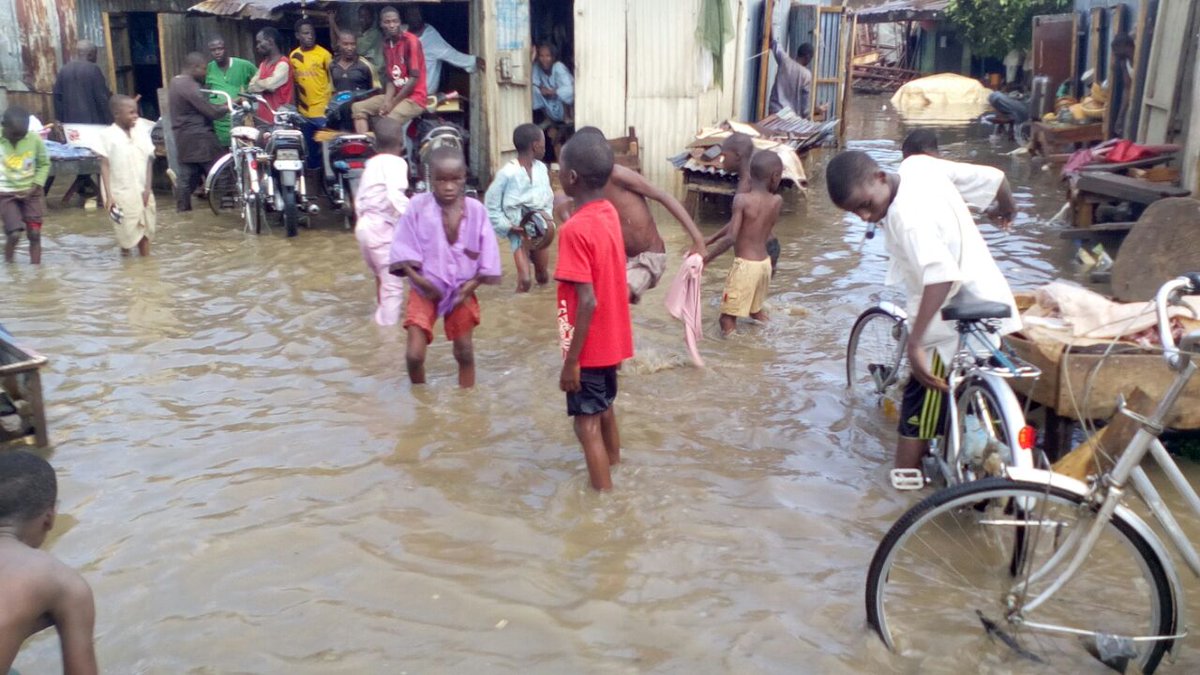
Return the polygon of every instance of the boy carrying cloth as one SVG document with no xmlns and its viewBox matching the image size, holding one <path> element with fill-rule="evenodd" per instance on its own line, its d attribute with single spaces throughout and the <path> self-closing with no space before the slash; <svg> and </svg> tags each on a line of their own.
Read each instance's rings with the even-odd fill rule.
<svg viewBox="0 0 1200 675">
<path fill-rule="evenodd" d="M 431 159 L 432 172 L 431 191 L 414 196 L 395 229 L 391 252 L 391 274 L 409 277 L 411 285 L 403 324 L 408 334 L 406 360 L 408 373 L 412 384 L 425 384 L 424 361 L 427 347 L 433 338 L 433 326 L 439 316 L 443 318 L 446 337 L 453 342 L 453 352 L 458 365 L 458 385 L 467 389 L 475 384 L 472 331 L 480 322 L 480 308 L 474 292 L 480 284 L 500 284 L 501 272 L 498 245 L 484 206 L 477 200 L 465 197 L 466 165 L 460 150 L 449 147 L 436 149 Z"/>
<path fill-rule="evenodd" d="M 617 390 L 617 371 L 622 361 L 633 356 L 628 287 L 625 272 L 625 247 L 618 211 L 604 197 L 605 186 L 613 172 L 613 153 L 606 140 L 600 134 L 577 134 L 562 148 L 560 176 L 564 191 L 575 201 L 575 213 L 562 227 L 559 234 L 559 253 L 555 277 L 558 282 L 558 326 L 564 361 L 560 376 L 560 389 L 566 393 L 567 413 L 574 418 L 574 431 L 582 447 L 592 487 L 598 491 L 612 488 L 611 466 L 620 463 L 620 441 L 614 406 Z"/>
<path fill-rule="evenodd" d="M 782 206 L 782 198 L 776 193 L 782 179 L 782 160 L 772 152 L 762 151 L 754 154 L 750 164 L 750 191 L 736 194 L 732 206 L 732 218 L 723 235 L 714 241 L 704 261 L 706 265 L 733 245 L 735 253 L 734 262 L 727 277 L 722 297 L 720 323 L 722 333 L 727 336 L 735 330 L 737 317 L 748 317 L 764 322 L 768 318 L 763 309 L 772 273 L 772 263 L 767 247 Z"/>
<path fill-rule="evenodd" d="M 902 162 L 897 173 L 885 172 L 864 152 L 848 151 L 835 156 L 826 169 L 827 189 L 835 205 L 883 228 L 890 265 L 886 283 L 904 286 L 911 321 L 907 352 L 912 374 L 904 392 L 899 427 L 900 436 L 892 478 L 893 485 L 901 489 L 920 476 L 919 466 L 931 440 L 942 430 L 944 414 L 942 399 L 947 390 L 945 370 L 958 346 L 954 322 L 940 320 L 940 310 L 960 291 L 980 299 L 1010 305 L 1011 317 L 1000 322 L 1000 335 L 1012 333 L 1021 326 L 1013 294 L 992 257 L 967 207 L 984 208 L 1007 184 L 1003 172 L 995 168 L 950 162 L 925 155 L 913 155 Z"/>
<path fill-rule="evenodd" d="M 38 135 L 29 131 L 30 113 L 14 105 L 6 110 L 1 123 L 0 148 L 0 216 L 6 238 L 5 262 L 13 262 L 21 231 L 26 231 L 29 242 L 30 264 L 41 264 L 41 230 L 46 209 L 43 187 L 49 176 L 50 162 L 44 143 Z"/>
<path fill-rule="evenodd" d="M 22 451 L 0 452 L 0 673 L 9 673 L 22 643 L 29 637 L 53 625 L 59 633 L 64 673 L 88 675 L 98 672 L 93 643 L 95 608 L 91 588 L 79 574 L 49 554 L 39 550 L 53 527 L 56 514 L 57 481 L 53 468 L 41 457 Z"/>
</svg>

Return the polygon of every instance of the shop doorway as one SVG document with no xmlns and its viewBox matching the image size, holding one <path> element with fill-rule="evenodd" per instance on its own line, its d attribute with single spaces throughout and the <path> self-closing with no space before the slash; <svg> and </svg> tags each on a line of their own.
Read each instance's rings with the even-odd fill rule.
<svg viewBox="0 0 1200 675">
<path fill-rule="evenodd" d="M 574 10 L 574 0 L 530 0 L 530 24 L 532 43 L 540 52 L 549 46 L 551 57 L 564 65 L 574 78 L 576 72 Z M 559 110 L 533 110 L 533 121 L 543 127 L 547 136 L 546 162 L 557 161 L 558 151 L 574 131 L 574 99 L 562 106 L 562 119 L 556 119 Z M 530 55 L 534 60 L 530 70 L 531 75 L 541 68 L 540 55 Z M 530 93 L 536 103 L 538 97 L 537 86 L 530 82 L 534 89 Z"/>
</svg>

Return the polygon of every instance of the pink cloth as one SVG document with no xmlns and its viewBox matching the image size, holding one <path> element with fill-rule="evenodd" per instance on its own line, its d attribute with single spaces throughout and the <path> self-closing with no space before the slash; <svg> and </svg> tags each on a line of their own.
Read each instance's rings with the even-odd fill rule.
<svg viewBox="0 0 1200 675">
<path fill-rule="evenodd" d="M 702 319 L 700 290 L 703 267 L 703 258 L 697 254 L 692 254 L 686 258 L 667 292 L 665 303 L 669 313 L 683 322 L 686 345 L 693 362 L 697 367 L 705 367 L 697 348 L 697 342 L 702 336 Z"/>
<path fill-rule="evenodd" d="M 408 169 L 405 160 L 395 155 L 380 154 L 368 159 L 355 196 L 356 225 L 355 232 L 364 260 L 378 280 L 377 305 L 373 320 L 380 326 L 391 326 L 399 323 L 405 295 L 404 279 L 389 273 L 390 251 L 395 225 L 408 207 L 409 201 L 406 195 Z"/>
</svg>

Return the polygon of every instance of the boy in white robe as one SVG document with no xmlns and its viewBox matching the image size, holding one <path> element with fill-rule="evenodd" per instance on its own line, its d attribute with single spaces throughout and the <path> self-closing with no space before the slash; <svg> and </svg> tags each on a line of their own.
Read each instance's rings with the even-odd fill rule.
<svg viewBox="0 0 1200 675">
<path fill-rule="evenodd" d="M 111 104 L 114 123 L 103 131 L 95 149 L 100 158 L 101 174 L 105 197 L 118 245 L 123 256 L 128 256 L 135 246 L 143 257 L 149 255 L 151 242 L 156 230 L 156 207 L 152 189 L 152 175 L 154 148 L 148 132 L 137 128 L 138 115 L 136 102 L 128 96 L 114 96 Z"/>
</svg>

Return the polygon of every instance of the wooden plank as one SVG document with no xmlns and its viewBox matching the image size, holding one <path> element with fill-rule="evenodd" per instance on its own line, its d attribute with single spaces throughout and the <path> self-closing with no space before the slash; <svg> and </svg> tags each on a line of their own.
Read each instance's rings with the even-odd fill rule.
<svg viewBox="0 0 1200 675">
<path fill-rule="evenodd" d="M 767 99 L 770 59 L 768 55 L 764 54 L 760 61 L 760 67 L 756 105 L 756 112 L 755 119 L 761 119 L 767 115 Z M 773 27 L 774 10 L 775 0 L 766 0 L 763 5 L 763 34 L 760 46 L 760 51 L 769 53 Z"/>
<path fill-rule="evenodd" d="M 1097 475 L 1111 469 L 1139 428 L 1139 424 L 1125 414 L 1115 414 L 1105 428 L 1090 438 L 1053 464 L 1052 471 L 1084 481 L 1090 475 Z M 1130 410 L 1145 416 L 1153 413 L 1156 403 L 1142 388 L 1136 387 L 1129 396 L 1127 404 Z"/>
<path fill-rule="evenodd" d="M 1129 232 L 1135 224 L 1131 222 L 1117 222 L 1113 223 L 1106 223 L 1080 228 L 1072 228 L 1060 231 L 1059 236 L 1060 239 L 1084 239 L 1100 235 L 1108 235 L 1125 234 Z"/>
<path fill-rule="evenodd" d="M 1113 266 L 1112 292 L 1121 301 L 1142 301 L 1150 299 L 1164 281 L 1181 274 L 1200 271 L 1200 247 L 1195 245 L 1196 237 L 1200 230 L 1200 201 L 1186 198 L 1171 198 L 1158 201 L 1147 208 L 1124 241 Z"/>
<path fill-rule="evenodd" d="M 105 39 L 105 47 L 107 59 L 107 73 L 110 91 L 116 92 L 117 88 L 114 55 L 113 54 L 113 45 L 110 13 L 106 11 L 102 13 L 102 20 Z"/>
<path fill-rule="evenodd" d="M 1076 190 L 1080 193 L 1089 193 L 1126 201 L 1130 201 L 1141 204 L 1150 204 L 1162 199 L 1172 197 L 1187 197 L 1191 192 L 1185 188 L 1107 173 L 1081 173 L 1076 182 Z"/>
</svg>

